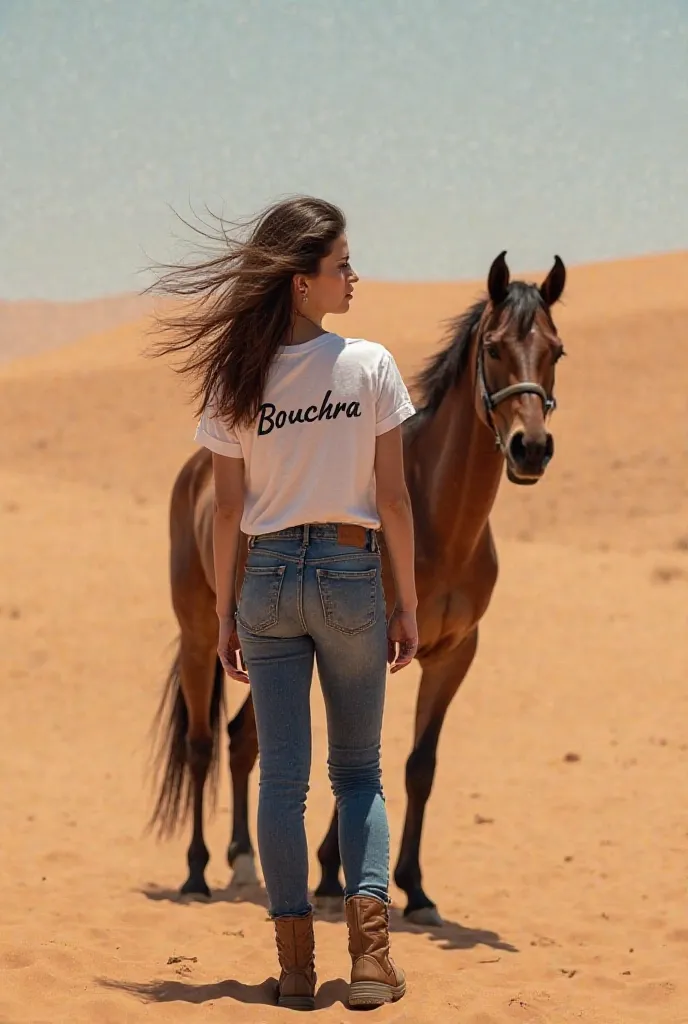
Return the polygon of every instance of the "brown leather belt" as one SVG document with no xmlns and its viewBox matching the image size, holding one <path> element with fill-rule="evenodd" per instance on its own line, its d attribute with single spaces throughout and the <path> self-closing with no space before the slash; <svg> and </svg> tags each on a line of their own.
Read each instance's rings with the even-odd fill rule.
<svg viewBox="0 0 688 1024">
<path fill-rule="evenodd" d="M 375 531 L 357 524 L 352 524 L 340 523 L 336 524 L 337 534 L 337 543 L 343 546 L 356 547 L 362 549 L 367 549 L 369 542 L 369 533 L 375 535 Z M 258 538 L 241 534 L 242 543 L 249 549 Z M 373 539 L 372 550 L 377 550 L 377 544 Z M 321 525 L 319 524 L 308 524 L 311 525 Z"/>
</svg>

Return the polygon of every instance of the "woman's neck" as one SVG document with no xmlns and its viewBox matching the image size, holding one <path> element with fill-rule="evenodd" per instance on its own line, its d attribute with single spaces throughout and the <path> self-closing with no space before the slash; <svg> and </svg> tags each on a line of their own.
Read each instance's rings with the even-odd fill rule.
<svg viewBox="0 0 688 1024">
<path fill-rule="evenodd" d="M 327 332 L 318 321 L 309 319 L 302 314 L 297 312 L 295 316 L 290 337 L 285 342 L 286 345 L 296 345 L 306 343 L 326 333 Z"/>
</svg>

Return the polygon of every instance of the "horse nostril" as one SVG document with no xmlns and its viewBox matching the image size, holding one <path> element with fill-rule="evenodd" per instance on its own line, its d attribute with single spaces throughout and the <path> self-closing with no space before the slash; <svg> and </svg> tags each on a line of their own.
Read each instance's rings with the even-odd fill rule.
<svg viewBox="0 0 688 1024">
<path fill-rule="evenodd" d="M 526 447 L 524 439 L 524 432 L 519 430 L 513 433 L 509 442 L 509 452 L 510 456 L 516 464 L 523 462 L 526 456 Z"/>
</svg>

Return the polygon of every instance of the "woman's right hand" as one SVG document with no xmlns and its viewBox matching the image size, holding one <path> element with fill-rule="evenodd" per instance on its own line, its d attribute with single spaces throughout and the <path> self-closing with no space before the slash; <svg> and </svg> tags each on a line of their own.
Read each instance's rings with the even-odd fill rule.
<svg viewBox="0 0 688 1024">
<path fill-rule="evenodd" d="M 388 624 L 388 662 L 391 666 L 391 673 L 395 673 L 408 666 L 415 657 L 418 647 L 418 630 L 415 611 L 404 611 L 400 609 L 394 609 Z"/>
<path fill-rule="evenodd" d="M 231 613 L 219 618 L 218 654 L 225 672 L 229 677 L 245 684 L 249 684 L 249 678 L 241 663 L 241 652 L 236 625 L 235 615 Z"/>
</svg>

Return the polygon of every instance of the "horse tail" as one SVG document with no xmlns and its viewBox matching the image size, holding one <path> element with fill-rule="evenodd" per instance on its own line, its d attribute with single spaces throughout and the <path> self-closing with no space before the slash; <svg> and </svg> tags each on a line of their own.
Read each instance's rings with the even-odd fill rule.
<svg viewBox="0 0 688 1024">
<path fill-rule="evenodd" d="M 153 731 L 156 735 L 157 745 L 153 760 L 155 773 L 160 779 L 158 796 L 146 830 L 155 830 L 161 838 L 171 838 L 189 818 L 193 794 L 193 782 L 187 755 L 188 713 L 181 686 L 180 644 L 171 666 L 153 724 Z M 208 771 L 209 795 L 212 807 L 216 805 L 219 777 L 219 737 L 224 716 L 224 672 L 220 659 L 216 657 L 210 708 L 210 726 L 212 741 L 211 759 Z"/>
</svg>

